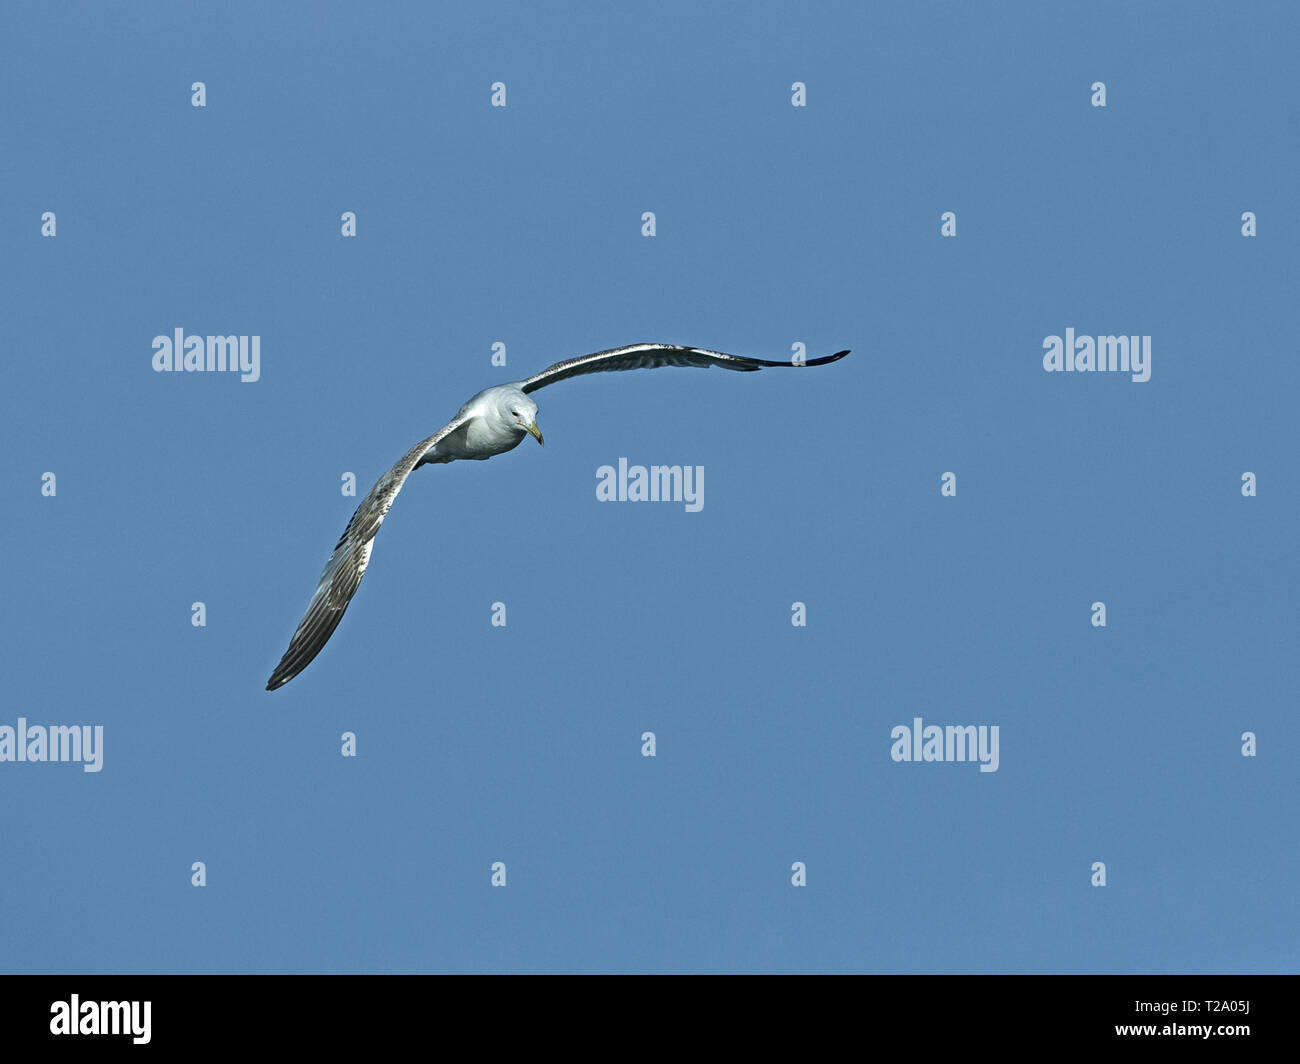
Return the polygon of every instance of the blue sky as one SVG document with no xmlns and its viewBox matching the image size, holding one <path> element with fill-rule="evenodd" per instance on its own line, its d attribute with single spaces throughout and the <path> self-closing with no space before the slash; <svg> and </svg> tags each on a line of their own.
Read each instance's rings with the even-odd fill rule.
<svg viewBox="0 0 1300 1064">
<path fill-rule="evenodd" d="M 53 5 L 17 2 L 0 15 L 0 254 L 9 355 L 3 397 L 6 697 L 0 724 L 103 726 L 103 767 L 1 762 L 0 970 L 15 972 L 758 971 L 981 972 L 1294 971 L 1297 965 L 1296 472 L 1297 11 L 1289 4 Z M 648 339 L 776 359 L 854 349 L 833 367 L 745 375 L 683 369 L 579 378 L 536 393 L 547 447 L 416 471 L 390 514 L 349 614 L 315 663 L 280 692 L 263 690 L 356 503 L 339 489 L 351 471 L 361 494 L 408 446 L 442 426 L 469 395 L 573 355 Z M 260 337 L 260 377 L 152 371 L 153 341 L 175 331 Z M 598 502 L 596 469 L 619 461 L 704 467 L 705 505 Z M 1044 372 L 1043 343 L 1064 333 L 1151 336 L 1151 375 Z M 924 723 L 999 728 L 999 766 L 891 760 L 892 728 Z"/>
</svg>

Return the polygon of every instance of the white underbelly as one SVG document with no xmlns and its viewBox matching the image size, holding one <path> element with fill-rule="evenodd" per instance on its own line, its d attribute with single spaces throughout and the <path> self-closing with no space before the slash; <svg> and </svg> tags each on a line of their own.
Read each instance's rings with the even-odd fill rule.
<svg viewBox="0 0 1300 1064">
<path fill-rule="evenodd" d="M 474 420 L 451 434 L 437 445 L 438 454 L 461 460 L 483 460 L 512 449 L 520 443 L 526 434 L 521 430 L 502 430 L 490 428 L 481 420 Z"/>
</svg>

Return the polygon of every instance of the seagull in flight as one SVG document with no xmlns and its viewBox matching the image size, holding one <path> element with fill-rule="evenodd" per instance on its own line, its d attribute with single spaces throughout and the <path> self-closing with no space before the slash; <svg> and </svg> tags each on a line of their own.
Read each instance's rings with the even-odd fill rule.
<svg viewBox="0 0 1300 1064">
<path fill-rule="evenodd" d="M 832 363 L 849 354 L 848 350 L 803 362 L 762 360 L 684 346 L 643 343 L 597 352 L 557 363 L 525 380 L 487 388 L 469 399 L 445 427 L 411 447 L 375 484 L 354 512 L 322 573 L 317 588 L 281 660 L 266 684 L 267 691 L 278 689 L 302 672 L 329 640 L 354 595 L 368 566 L 375 536 L 409 475 L 421 465 L 465 460 L 484 460 L 511 450 L 530 434 L 543 445 L 544 441 L 536 420 L 538 405 L 529 395 L 544 387 L 582 374 L 675 366 L 707 368 L 713 366 L 734 371 L 751 372 L 767 367 L 816 366 Z"/>
</svg>

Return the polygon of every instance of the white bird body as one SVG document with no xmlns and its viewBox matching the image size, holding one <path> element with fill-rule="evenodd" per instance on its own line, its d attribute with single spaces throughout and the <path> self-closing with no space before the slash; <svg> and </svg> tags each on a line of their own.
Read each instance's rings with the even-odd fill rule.
<svg viewBox="0 0 1300 1064">
<path fill-rule="evenodd" d="M 599 372 L 668 366 L 717 367 L 745 372 L 767 367 L 824 365 L 846 356 L 848 350 L 802 363 L 759 360 L 702 349 L 662 344 L 634 344 L 560 362 L 525 380 L 487 388 L 469 399 L 446 426 L 408 450 L 376 483 L 358 506 L 323 571 L 316 590 L 280 662 L 267 682 L 267 690 L 274 690 L 293 679 L 313 660 L 337 627 L 368 566 L 376 533 L 409 475 L 420 465 L 464 460 L 482 461 L 517 447 L 527 434 L 544 443 L 536 422 L 538 406 L 528 393 L 569 377 Z"/>
<path fill-rule="evenodd" d="M 534 425 L 538 405 L 521 391 L 517 383 L 488 388 L 476 394 L 460 408 L 453 422 L 460 425 L 429 449 L 416 465 L 457 460 L 484 460 L 513 449 L 529 434 L 527 428 L 520 425 L 517 418 L 510 416 L 510 409 L 520 409 L 530 413 L 529 419 Z"/>
</svg>

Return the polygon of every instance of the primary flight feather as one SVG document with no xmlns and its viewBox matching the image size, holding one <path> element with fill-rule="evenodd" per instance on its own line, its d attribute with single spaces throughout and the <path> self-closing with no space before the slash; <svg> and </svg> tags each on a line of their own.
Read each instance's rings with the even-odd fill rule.
<svg viewBox="0 0 1300 1064">
<path fill-rule="evenodd" d="M 442 429 L 411 447 L 375 484 L 353 514 L 322 573 L 318 586 L 281 660 L 266 684 L 267 691 L 282 687 L 306 668 L 335 631 L 367 568 L 376 533 L 410 473 L 421 465 L 459 460 L 484 460 L 515 448 L 528 434 L 544 442 L 536 421 L 538 406 L 529 394 L 548 385 L 582 374 L 669 366 L 710 367 L 749 372 L 766 367 L 815 366 L 829 364 L 849 354 L 848 350 L 801 363 L 761 360 L 690 347 L 644 343 L 602 351 L 556 363 L 526 380 L 488 388 L 472 397 Z"/>
</svg>

